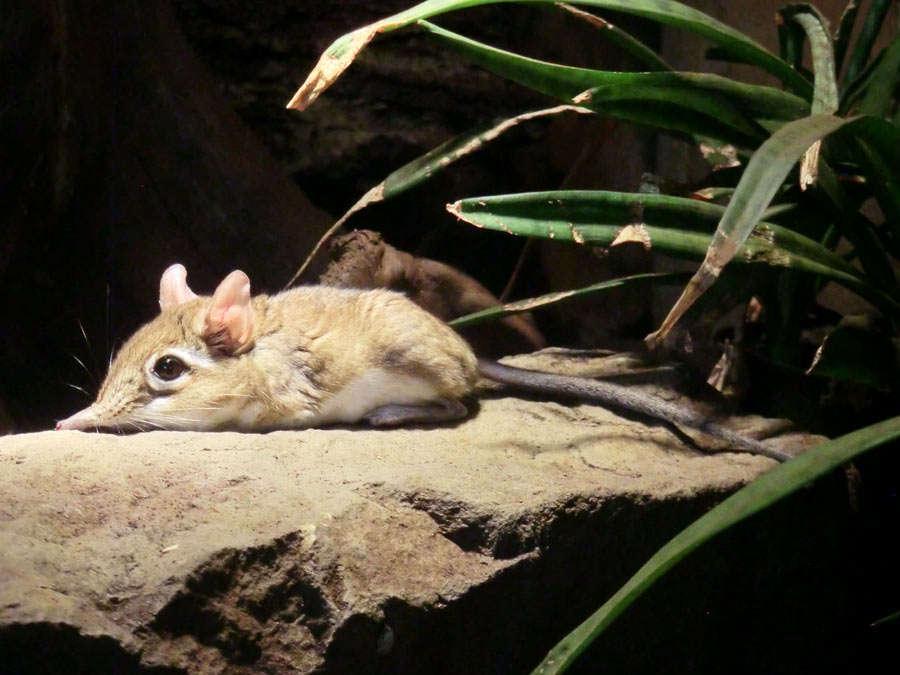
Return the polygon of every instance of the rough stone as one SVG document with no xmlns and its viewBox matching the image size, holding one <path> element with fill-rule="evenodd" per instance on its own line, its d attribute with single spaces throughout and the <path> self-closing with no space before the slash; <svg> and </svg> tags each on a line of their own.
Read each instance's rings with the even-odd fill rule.
<svg viewBox="0 0 900 675">
<path fill-rule="evenodd" d="M 328 429 L 261 434 L 156 432 L 128 435 L 45 432 L 0 438 L 0 667 L 11 672 L 343 673 L 522 672 L 533 665 L 564 631 L 619 585 L 657 547 L 719 499 L 776 465 L 772 460 L 740 453 L 704 454 L 673 430 L 628 419 L 596 406 L 512 398 L 486 388 L 476 414 L 456 426 L 388 430 Z M 627 358 L 573 359 L 551 351 L 542 364 L 579 372 L 620 371 Z M 780 447 L 806 447 L 816 440 L 796 434 L 775 438 Z M 752 418 L 738 420 L 750 432 Z"/>
</svg>

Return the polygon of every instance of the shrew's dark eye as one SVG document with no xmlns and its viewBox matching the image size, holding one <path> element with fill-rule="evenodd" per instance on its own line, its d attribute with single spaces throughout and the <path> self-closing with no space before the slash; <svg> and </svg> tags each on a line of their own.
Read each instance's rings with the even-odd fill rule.
<svg viewBox="0 0 900 675">
<path fill-rule="evenodd" d="M 175 356 L 167 355 L 159 358 L 153 366 L 152 370 L 153 374 L 165 381 L 171 381 L 176 379 L 188 370 L 188 366 L 182 361 Z"/>
</svg>

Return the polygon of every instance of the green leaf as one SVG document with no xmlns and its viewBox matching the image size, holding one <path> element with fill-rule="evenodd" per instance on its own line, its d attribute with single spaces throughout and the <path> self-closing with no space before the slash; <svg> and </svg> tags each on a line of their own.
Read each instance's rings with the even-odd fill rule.
<svg viewBox="0 0 900 675">
<path fill-rule="evenodd" d="M 870 316 L 844 316 L 836 328 L 825 337 L 817 351 L 807 374 L 853 381 L 876 387 L 896 387 L 900 381 L 900 346 L 887 327 L 881 325 Z"/>
<path fill-rule="evenodd" d="M 839 102 L 832 45 L 827 29 L 827 22 L 820 12 L 810 5 L 800 4 L 786 6 L 779 12 L 784 16 L 791 19 L 802 27 L 809 39 L 814 73 L 814 91 L 810 115 L 831 114 L 837 110 Z"/>
<path fill-rule="evenodd" d="M 893 232 L 895 241 L 900 242 L 900 173 L 896 166 L 896 154 L 892 157 L 888 156 L 889 149 L 876 146 L 860 138 L 858 142 L 863 158 L 863 165 L 867 167 L 866 172 L 870 179 L 870 184 L 878 202 L 886 218 L 887 225 Z"/>
<path fill-rule="evenodd" d="M 883 119 L 867 116 L 858 119 L 840 135 L 854 137 L 860 150 L 859 159 L 867 177 L 868 183 L 876 197 L 896 241 L 900 241 L 900 154 L 897 150 L 900 146 L 900 128 Z"/>
<path fill-rule="evenodd" d="M 663 547 L 599 609 L 555 646 L 534 671 L 534 675 L 549 675 L 564 672 L 587 647 L 628 607 L 683 558 L 720 533 L 802 488 L 810 482 L 824 475 L 870 449 L 900 438 L 900 417 L 895 417 L 817 446 L 774 468 L 721 503 L 689 526 Z"/>
<path fill-rule="evenodd" d="M 791 21 L 786 21 L 782 20 L 777 22 L 777 28 L 779 43 L 779 51 L 782 59 L 786 62 L 793 68 L 799 71 L 802 67 L 804 42 L 804 33 L 801 27 L 797 24 Z"/>
<path fill-rule="evenodd" d="M 875 627 L 898 620 L 900 617 L 900 610 L 873 622 L 870 626 Z"/>
<path fill-rule="evenodd" d="M 807 4 L 790 5 L 779 11 L 783 16 L 800 25 L 809 39 L 812 57 L 814 76 L 814 90 L 811 115 L 832 114 L 838 109 L 839 99 L 832 46 L 827 30 L 827 22 L 818 10 Z M 818 177 L 819 157 L 822 143 L 820 138 L 802 156 L 800 171 L 800 185 L 803 190 L 815 183 Z"/>
<path fill-rule="evenodd" d="M 610 22 L 595 15 L 565 3 L 557 3 L 560 8 L 568 12 L 599 29 L 602 36 L 610 42 L 622 49 L 640 62 L 646 65 L 649 71 L 672 71 L 672 67 L 652 49 L 644 43 L 616 26 Z"/>
<path fill-rule="evenodd" d="M 304 262 L 284 287 L 290 287 L 303 273 L 325 244 L 344 224 L 351 216 L 372 204 L 400 195 L 439 174 L 460 159 L 477 151 L 507 131 L 523 122 L 542 117 L 568 112 L 590 114 L 589 110 L 569 105 L 561 105 L 550 108 L 523 113 L 472 133 L 458 135 L 394 171 L 380 183 L 369 190 L 323 234 Z"/>
<path fill-rule="evenodd" d="M 858 210 L 858 205 L 849 199 L 830 166 L 824 161 L 821 166 L 818 195 L 822 195 L 826 201 L 826 207 L 836 215 L 833 221 L 840 231 L 854 247 L 857 256 L 868 278 L 883 290 L 889 292 L 897 292 L 896 279 L 889 259 L 870 222 Z M 865 150 L 865 141 L 858 140 Z"/>
<path fill-rule="evenodd" d="M 554 191 L 466 199 L 447 206 L 450 212 L 465 221 L 476 226 L 523 236 L 544 238 L 592 246 L 610 246 L 619 238 L 625 225 L 634 225 L 633 238 L 661 253 L 696 261 L 702 260 L 707 250 L 713 225 L 725 212 L 724 207 L 695 200 L 655 194 L 606 192 L 602 191 Z M 771 223 L 759 223 L 752 236 L 739 249 L 735 264 L 763 264 L 783 267 L 826 277 L 849 288 L 876 305 L 900 315 L 900 305 L 860 277 L 857 270 L 820 244 L 788 229 Z"/>
<path fill-rule="evenodd" d="M 840 17 L 839 24 L 834 40 L 834 46 L 835 68 L 838 73 L 841 70 L 852 33 L 858 11 L 860 7 L 859 0 L 849 0 L 845 8 Z"/>
<path fill-rule="evenodd" d="M 713 260 L 724 265 L 740 244 L 747 238 L 798 159 L 812 143 L 845 125 L 846 120 L 830 116 L 810 116 L 787 124 L 777 131 L 754 154 L 747 166 L 717 229 L 712 246 L 715 250 Z"/>
<path fill-rule="evenodd" d="M 842 83 L 841 105 L 839 110 L 841 114 L 847 114 L 856 107 L 859 101 L 866 93 L 873 76 L 884 56 L 884 51 L 881 51 L 853 80 L 848 82 L 845 79 Z"/>
<path fill-rule="evenodd" d="M 552 293 L 528 299 L 508 303 L 463 316 L 448 322 L 450 326 L 457 328 L 466 327 L 543 307 L 573 298 L 586 296 L 627 285 L 651 281 L 664 284 L 681 283 L 687 280 L 687 273 L 675 272 L 671 273 L 646 273 L 617 278 L 596 283 L 579 289 Z"/>
<path fill-rule="evenodd" d="M 889 46 L 884 52 L 869 81 L 866 91 L 858 108 L 858 113 L 878 117 L 884 117 L 888 112 L 900 79 L 900 33 L 894 37 Z"/>
<path fill-rule="evenodd" d="M 760 141 L 767 136 L 766 131 L 747 116 L 774 119 L 792 119 L 806 114 L 808 106 L 803 99 L 770 87 L 743 84 L 727 78 L 705 74 L 665 72 L 639 73 L 601 71 L 567 66 L 540 61 L 488 46 L 423 21 L 418 23 L 444 44 L 491 71 L 536 90 L 568 102 L 572 101 L 605 115 L 641 121 L 665 128 L 698 132 L 741 142 Z M 589 89 L 589 96 L 575 98 Z"/>
<path fill-rule="evenodd" d="M 809 98 L 812 90 L 809 82 L 786 63 L 744 34 L 695 9 L 671 0 L 571 0 L 570 4 L 618 11 L 639 16 L 687 30 L 707 39 L 744 61 L 762 68 L 789 86 L 802 97 Z M 303 110 L 334 82 L 376 34 L 404 27 L 414 22 L 447 12 L 474 6 L 512 2 L 516 0 L 427 0 L 404 11 L 358 29 L 335 40 L 321 56 L 316 66 L 286 106 Z M 517 0 L 521 2 L 555 4 L 555 0 Z"/>
<path fill-rule="evenodd" d="M 798 159 L 811 144 L 850 123 L 856 133 L 865 132 L 868 127 L 861 122 L 874 118 L 848 120 L 828 115 L 820 115 L 803 118 L 786 124 L 772 135 L 754 154 L 747 166 L 719 224 L 702 265 L 657 331 L 645 338 L 650 347 L 659 344 L 694 301 L 713 283 L 721 270 L 741 248 Z M 875 287 L 866 286 L 853 289 L 874 302 L 876 297 L 878 306 L 893 316 L 900 316 L 898 301 Z"/>
<path fill-rule="evenodd" d="M 869 10 L 859 34 L 842 82 L 850 83 L 864 68 L 870 57 L 872 48 L 879 33 L 892 0 L 872 0 Z"/>
</svg>

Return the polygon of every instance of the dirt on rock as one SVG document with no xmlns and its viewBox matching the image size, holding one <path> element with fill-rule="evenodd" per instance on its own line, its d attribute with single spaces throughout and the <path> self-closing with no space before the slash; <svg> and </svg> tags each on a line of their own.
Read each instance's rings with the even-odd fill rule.
<svg viewBox="0 0 900 675">
<path fill-rule="evenodd" d="M 495 388 L 486 388 L 474 416 L 454 426 L 376 430 L 340 428 L 259 434 L 154 432 L 125 436 L 99 433 L 51 432 L 3 437 L 0 446 L 0 672 L 369 673 L 517 673 L 530 669 L 560 636 L 620 585 L 659 545 L 724 496 L 776 465 L 773 460 L 741 453 L 706 454 L 675 430 L 624 418 L 598 406 L 509 397 Z M 587 358 L 553 352 L 515 364 L 594 374 L 623 369 L 622 357 Z M 753 417 L 731 420 L 749 435 L 785 426 Z M 814 438 L 793 433 L 771 440 L 777 447 L 797 449 L 816 443 Z"/>
</svg>

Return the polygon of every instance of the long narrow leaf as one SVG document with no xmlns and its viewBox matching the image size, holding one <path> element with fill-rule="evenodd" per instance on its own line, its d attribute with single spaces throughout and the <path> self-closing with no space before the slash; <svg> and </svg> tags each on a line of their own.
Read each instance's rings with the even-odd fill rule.
<svg viewBox="0 0 900 675">
<path fill-rule="evenodd" d="M 872 622 L 871 627 L 875 627 L 898 620 L 900 617 L 900 611 L 898 611 Z"/>
<path fill-rule="evenodd" d="M 887 114 L 900 80 L 900 33 L 894 37 L 889 46 L 884 52 L 877 66 L 874 70 L 858 109 L 860 114 L 882 117 Z"/>
<path fill-rule="evenodd" d="M 418 23 L 444 44 L 491 71 L 547 94 L 568 101 L 583 91 L 591 89 L 595 92 L 591 102 L 632 101 L 658 101 L 690 110 L 727 125 L 746 135 L 766 135 L 750 118 L 793 119 L 808 113 L 808 104 L 803 99 L 771 87 L 744 84 L 728 78 L 707 74 L 666 72 L 636 73 L 603 71 L 559 65 L 525 57 L 489 46 L 451 32 L 423 20 Z"/>
<path fill-rule="evenodd" d="M 792 5 L 782 10 L 782 14 L 796 22 L 802 27 L 810 43 L 814 76 L 814 90 L 811 111 L 811 115 L 830 114 L 837 110 L 839 99 L 836 80 L 833 48 L 827 29 L 827 22 L 820 12 L 810 5 Z"/>
<path fill-rule="evenodd" d="M 868 278 L 883 290 L 892 293 L 897 291 L 897 284 L 891 263 L 871 224 L 858 210 L 858 206 L 847 196 L 832 169 L 827 163 L 822 163 L 819 185 L 829 210 L 835 213 L 834 223 L 843 235 L 853 246 L 856 254 Z M 862 151 L 868 150 L 867 144 L 862 139 L 856 139 Z M 870 159 L 877 160 L 878 155 L 873 155 Z M 900 175 L 894 175 L 895 184 Z"/>
<path fill-rule="evenodd" d="M 418 23 L 444 45 L 460 53 L 473 62 L 497 74 L 540 92 L 567 102 L 575 101 L 607 117 L 623 119 L 683 133 L 695 133 L 701 129 L 716 137 L 741 145 L 757 145 L 765 136 L 765 131 L 714 93 L 704 92 L 678 79 L 678 74 L 668 72 L 646 73 L 612 72 L 573 67 L 539 61 L 488 46 L 443 29 L 423 20 Z M 586 90 L 590 90 L 590 95 L 579 97 Z"/>
<path fill-rule="evenodd" d="M 726 211 L 725 207 L 697 200 L 656 194 L 597 191 L 551 191 L 465 199 L 447 206 L 451 213 L 476 226 L 518 235 L 568 241 L 586 245 L 610 246 L 629 224 L 646 232 L 645 245 L 663 253 L 698 261 L 705 255 L 713 229 Z M 759 223 L 736 262 L 764 263 L 819 271 L 829 267 L 828 277 L 862 281 L 858 271 L 839 256 L 809 238 L 772 223 Z"/>
<path fill-rule="evenodd" d="M 447 141 L 394 171 L 380 183 L 369 190 L 323 234 L 304 262 L 284 287 L 289 287 L 300 277 L 325 244 L 344 224 L 353 215 L 371 204 L 383 201 L 399 195 L 434 177 L 460 159 L 477 151 L 506 132 L 523 122 L 538 118 L 569 112 L 584 114 L 591 113 L 587 109 L 570 105 L 562 105 L 549 108 L 523 113 L 472 133 L 461 134 Z"/>
<path fill-rule="evenodd" d="M 838 108 L 839 100 L 832 46 L 827 30 L 827 22 L 818 10 L 809 5 L 791 5 L 781 11 L 782 15 L 788 17 L 801 26 L 809 39 L 814 73 L 814 92 L 810 115 L 833 114 Z M 820 138 L 802 156 L 800 172 L 800 186 L 803 191 L 817 180 L 819 158 L 822 142 Z"/>
<path fill-rule="evenodd" d="M 885 52 L 881 51 L 877 55 L 852 81 L 843 80 L 841 90 L 842 91 L 840 113 L 847 114 L 857 106 L 860 99 L 865 95 L 868 90 L 869 85 L 884 56 Z"/>
<path fill-rule="evenodd" d="M 544 238 L 592 246 L 612 246 L 622 235 L 623 229 L 632 226 L 631 237 L 658 252 L 695 261 L 702 260 L 708 248 L 712 226 L 726 211 L 720 206 L 694 200 L 655 194 L 638 194 L 595 191 L 556 191 L 466 199 L 447 206 L 448 210 L 459 218 L 476 226 L 523 236 Z M 771 223 L 759 223 L 748 240 L 738 248 L 735 264 L 766 264 L 794 269 L 808 274 L 821 275 L 854 291 L 891 315 L 900 315 L 899 303 L 861 278 L 857 270 L 820 244 L 790 230 Z"/>
<path fill-rule="evenodd" d="M 644 43 L 605 19 L 565 3 L 557 3 L 561 8 L 582 20 L 599 29 L 605 38 L 631 55 L 646 66 L 649 71 L 672 71 L 672 67 L 652 49 Z"/>
<path fill-rule="evenodd" d="M 871 55 L 872 48 L 879 33 L 892 0 L 872 0 L 861 30 L 857 38 L 844 78 L 844 82 L 850 82 L 863 70 Z"/>
<path fill-rule="evenodd" d="M 819 346 L 807 371 L 809 375 L 854 381 L 878 388 L 891 388 L 900 380 L 900 345 L 887 324 L 868 315 L 844 316 L 837 326 L 829 332 Z"/>
<path fill-rule="evenodd" d="M 721 503 L 689 526 L 664 546 L 598 610 L 554 647 L 540 665 L 532 672 L 536 675 L 550 675 L 564 672 L 594 639 L 598 636 L 630 605 L 681 560 L 702 545 L 723 531 L 770 506 L 866 451 L 894 440 L 900 437 L 900 417 L 895 417 L 822 444 L 774 468 Z"/>
<path fill-rule="evenodd" d="M 786 63 L 744 34 L 695 9 L 671 0 L 571 0 L 570 4 L 620 11 L 681 28 L 705 38 L 747 62 L 758 66 L 775 76 L 803 97 L 811 96 L 810 83 Z M 513 1 L 549 4 L 556 0 L 427 0 L 404 11 L 341 36 L 328 47 L 313 70 L 286 106 L 303 111 L 335 81 L 376 34 L 398 29 L 417 21 L 448 12 L 474 6 Z"/>
<path fill-rule="evenodd" d="M 450 326 L 457 328 L 466 327 L 551 305 L 573 298 L 582 297 L 628 285 L 648 282 L 665 283 L 680 283 L 687 280 L 687 273 L 673 272 L 675 273 L 647 273 L 628 276 L 604 281 L 574 290 L 555 292 L 537 297 L 508 303 L 463 316 L 448 322 Z"/>
<path fill-rule="evenodd" d="M 849 0 L 840 18 L 838 27 L 834 39 L 835 70 L 839 73 L 843 65 L 844 60 L 860 5 L 859 0 Z"/>
<path fill-rule="evenodd" d="M 721 270 L 732 258 L 745 241 L 796 162 L 811 144 L 844 126 L 848 120 L 830 116 L 811 116 L 786 124 L 758 149 L 749 162 L 717 229 L 702 265 L 657 331 L 646 338 L 647 345 L 654 346 L 660 343 L 692 303 L 714 282 Z"/>
<path fill-rule="evenodd" d="M 887 219 L 887 226 L 891 228 L 896 241 L 900 241 L 900 152 L 900 128 L 888 121 L 875 117 L 866 116 L 858 119 L 840 135 L 853 135 L 863 151 L 861 158 L 874 193 Z"/>
<path fill-rule="evenodd" d="M 791 65 L 791 67 L 798 70 L 802 68 L 805 36 L 801 27 L 797 24 L 791 21 L 778 20 L 777 25 L 779 48 L 781 58 Z"/>
<path fill-rule="evenodd" d="M 859 138 L 858 142 L 863 158 L 863 163 L 867 166 L 866 173 L 870 176 L 874 194 L 886 218 L 886 225 L 893 233 L 895 241 L 900 242 L 900 174 L 892 157 L 887 156 L 886 148 L 881 148 Z"/>
</svg>

